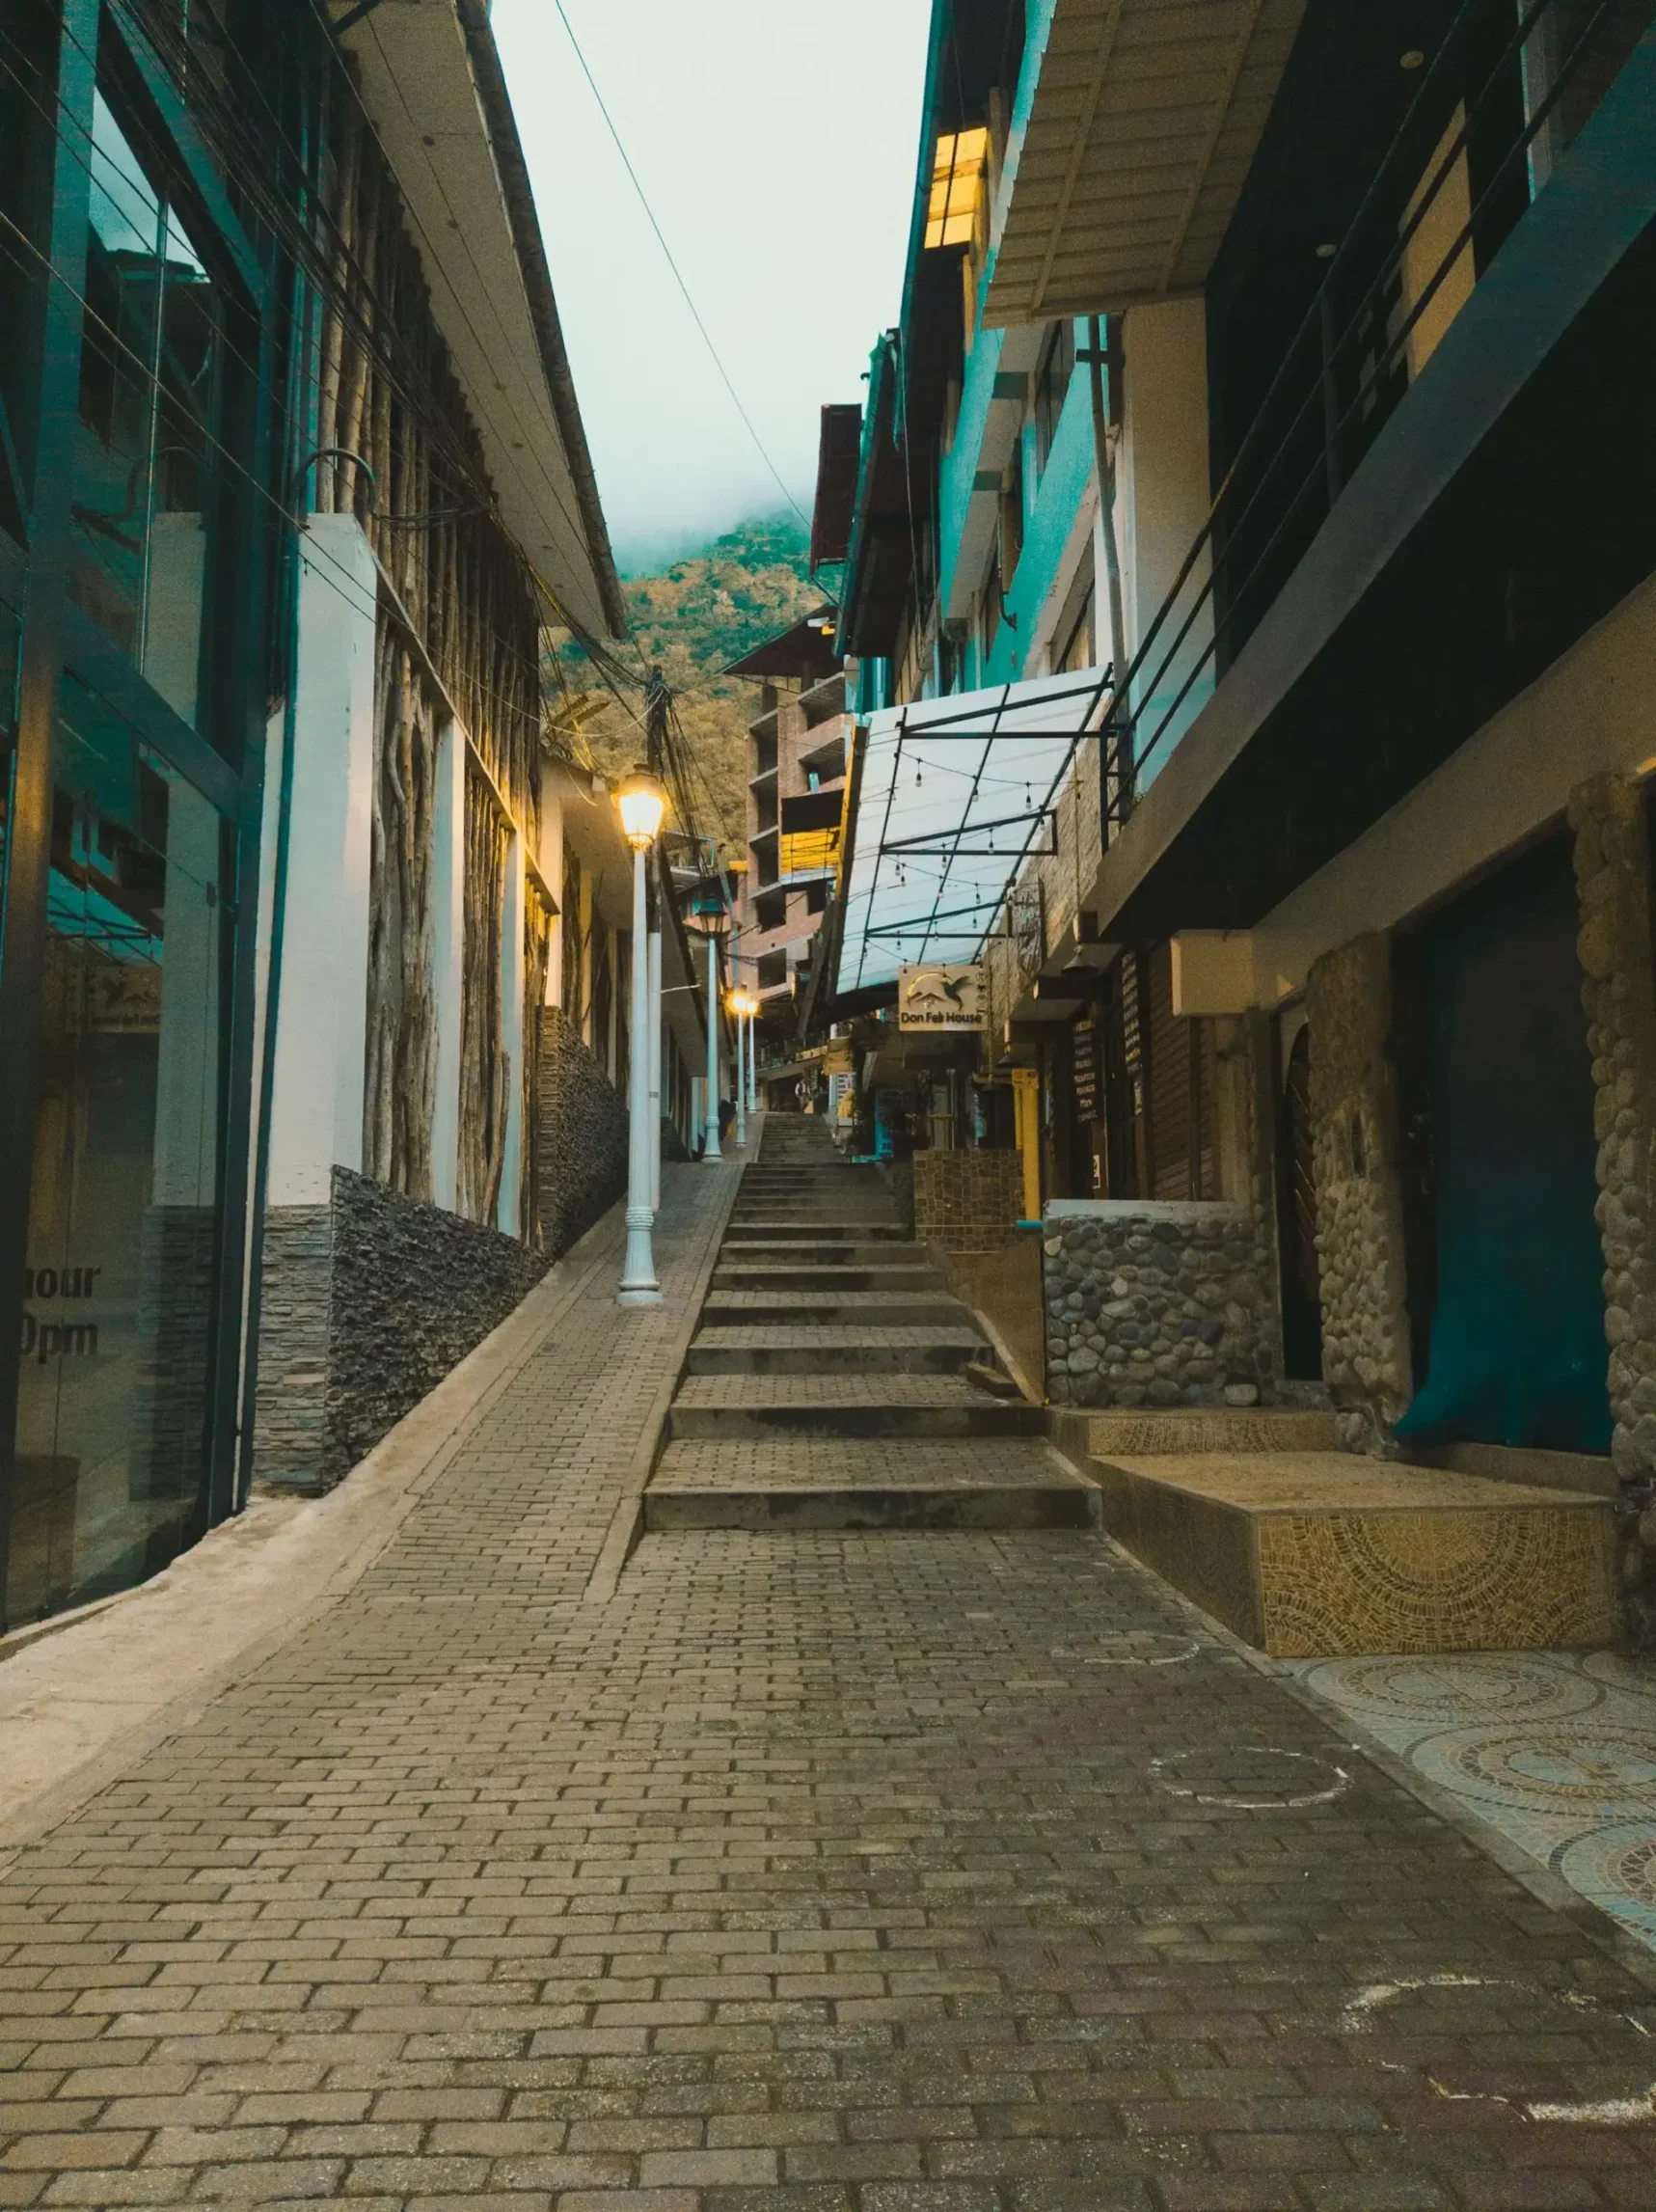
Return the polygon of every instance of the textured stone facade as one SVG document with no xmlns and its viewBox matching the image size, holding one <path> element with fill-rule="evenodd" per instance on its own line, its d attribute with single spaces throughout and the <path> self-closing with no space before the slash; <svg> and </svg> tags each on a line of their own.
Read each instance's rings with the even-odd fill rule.
<svg viewBox="0 0 1656 2212">
<path fill-rule="evenodd" d="M 272 1209 L 266 1228 L 255 1470 L 260 1481 L 310 1489 L 328 1489 L 518 1304 L 543 1273 L 547 1260 L 499 1232 L 336 1166 L 330 1206 Z"/>
<path fill-rule="evenodd" d="M 1576 788 L 1569 808 L 1581 915 L 1578 947 L 1594 1082 L 1599 1197 L 1596 1211 L 1603 1240 L 1609 1393 L 1615 1423 L 1611 1455 L 1622 1486 L 1619 1573 L 1630 1627 L 1642 1642 L 1656 1633 L 1656 970 L 1651 933 L 1651 878 L 1645 798 L 1639 785 L 1605 776 Z"/>
<path fill-rule="evenodd" d="M 1276 1330 L 1268 1252 L 1247 1209 L 1223 1203 L 1060 1201 L 1048 1207 L 1044 1223 L 1047 1397 L 1055 1405 L 1103 1406 L 1251 1405 L 1275 1396 Z"/>
<path fill-rule="evenodd" d="M 217 1212 L 212 1206 L 172 1204 L 148 1207 L 141 1225 L 138 1327 L 139 1364 L 127 1488 L 132 1500 L 194 1498 L 202 1488 L 209 1396 L 218 1237 Z"/>
<path fill-rule="evenodd" d="M 627 1179 L 628 1118 L 625 1105 L 575 1025 L 560 1009 L 546 1008 L 543 1015 L 542 1043 L 535 1088 L 536 1133 L 535 1173 L 540 1238 L 545 1251 L 553 1257 L 563 1252 L 624 1193 Z"/>
<path fill-rule="evenodd" d="M 1000 1249 L 1014 1241 L 1022 1202 L 1021 1156 L 1015 1150 L 937 1151 L 917 1151 L 912 1159 L 914 1227 L 918 1241 L 954 1252 L 987 1252 Z"/>
<path fill-rule="evenodd" d="M 257 1480 L 309 1488 L 329 1487 L 344 1469 L 334 1470 L 327 1420 L 334 1211 L 330 1205 L 271 1207 L 266 1215 L 262 1261 L 254 1462 Z"/>
<path fill-rule="evenodd" d="M 1407 1311 L 1396 1075 L 1391 1057 L 1392 988 L 1389 940 L 1373 932 L 1321 957 L 1309 971 L 1306 1004 L 1312 1041 L 1310 1075 L 1323 1341 L 1323 1375 L 1341 1417 L 1343 1440 L 1353 1449 L 1384 1449 L 1413 1392 Z"/>
</svg>

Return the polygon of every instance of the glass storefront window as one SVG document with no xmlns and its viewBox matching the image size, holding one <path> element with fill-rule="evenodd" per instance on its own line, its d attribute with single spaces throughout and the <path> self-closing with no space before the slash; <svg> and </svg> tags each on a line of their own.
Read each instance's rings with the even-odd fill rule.
<svg viewBox="0 0 1656 2212">
<path fill-rule="evenodd" d="M 9 0 L 0 81 L 0 527 L 20 544 L 25 538 L 34 463 L 41 326 L 49 245 L 53 139 L 55 13 L 39 0 Z"/>
<path fill-rule="evenodd" d="M 95 101 L 79 423 L 71 503 L 74 555 L 71 587 L 74 597 L 182 719 L 197 724 L 204 611 L 223 357 L 223 299 L 178 216 L 152 182 L 102 94 Z"/>
<path fill-rule="evenodd" d="M 0 962 L 4 959 L 4 915 L 14 766 L 18 671 L 21 636 L 20 619 L 13 609 L 0 600 Z"/>
<path fill-rule="evenodd" d="M 33 1159 L 6 1615 L 14 1624 L 142 1579 L 200 1533 L 204 1516 L 219 1190 L 228 845 L 214 807 L 153 755 L 101 697 L 66 675 L 57 735 L 40 1080 Z"/>
</svg>

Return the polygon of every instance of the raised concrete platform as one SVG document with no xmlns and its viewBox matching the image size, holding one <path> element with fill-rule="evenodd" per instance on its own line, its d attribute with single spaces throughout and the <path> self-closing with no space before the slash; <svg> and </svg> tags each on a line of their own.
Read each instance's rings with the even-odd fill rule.
<svg viewBox="0 0 1656 2212">
<path fill-rule="evenodd" d="M 1094 1459 L 1106 1527 L 1126 1548 L 1245 1640 L 1279 1657 L 1603 1646 L 1615 1635 L 1611 1513 L 1605 1502 L 1581 1494 L 1319 1451 L 1185 1455 L 1166 1451 Z"/>
<path fill-rule="evenodd" d="M 1334 1451 L 1339 1443 L 1333 1412 L 1272 1407 L 1229 1407 L 1131 1410 L 1053 1407 L 1050 1412 L 1052 1434 L 1062 1449 L 1080 1459 L 1220 1453 L 1302 1452 Z"/>
</svg>

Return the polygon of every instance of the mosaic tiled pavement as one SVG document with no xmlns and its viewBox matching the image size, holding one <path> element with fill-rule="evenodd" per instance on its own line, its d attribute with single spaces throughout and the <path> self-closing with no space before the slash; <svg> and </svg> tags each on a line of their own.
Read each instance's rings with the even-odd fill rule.
<svg viewBox="0 0 1656 2212">
<path fill-rule="evenodd" d="M 1596 1652 L 1350 1658 L 1291 1662 L 1293 1676 L 1398 1755 L 1656 1949 L 1656 1659 Z"/>
<path fill-rule="evenodd" d="M 0 2205 L 295 2207 L 337 2197 L 378 2212 L 1492 2212 L 1505 2208 L 1656 2206 L 1656 1985 L 1359 1754 L 1296 1693 L 1245 1659 L 1095 1533 L 646 1536 L 607 1598 L 588 1583 L 662 1371 L 661 1325 L 591 1299 L 491 1403 L 377 1566 L 327 1614 L 16 1861 L 0 1886 Z M 682 1299 L 696 1170 L 668 1174 L 663 1280 Z"/>
</svg>

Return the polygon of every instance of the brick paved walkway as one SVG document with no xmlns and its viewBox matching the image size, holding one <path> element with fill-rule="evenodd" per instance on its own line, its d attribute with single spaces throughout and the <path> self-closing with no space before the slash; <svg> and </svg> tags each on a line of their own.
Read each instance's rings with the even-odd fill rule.
<svg viewBox="0 0 1656 2212">
<path fill-rule="evenodd" d="M 1656 2001 L 1575 1920 L 1541 1903 L 1091 1533 L 647 1536 L 605 1602 L 587 1585 L 663 1375 L 669 1313 L 620 1316 L 594 1288 L 490 1407 L 379 1564 L 325 1618 L 19 1860 L 0 1888 L 0 2205 L 295 2204 L 337 2195 L 386 2212 L 1219 2212 L 1226 2206 L 1344 2212 L 1656 2205 Z M 669 1174 L 663 1276 L 679 1296 L 706 1235 L 713 1179 Z"/>
</svg>

